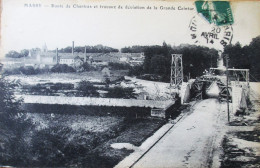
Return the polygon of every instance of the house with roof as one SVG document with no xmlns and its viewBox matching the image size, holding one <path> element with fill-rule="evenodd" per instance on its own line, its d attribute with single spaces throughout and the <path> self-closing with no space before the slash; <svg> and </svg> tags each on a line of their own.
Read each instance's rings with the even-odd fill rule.
<svg viewBox="0 0 260 168">
<path fill-rule="evenodd" d="M 24 58 L 10 58 L 6 57 L 1 61 L 5 69 L 6 68 L 18 68 L 22 66 L 24 66 Z"/>
<path fill-rule="evenodd" d="M 107 76 L 110 77 L 111 73 L 109 69 L 110 68 L 104 67 L 106 68 L 103 68 L 101 72 L 102 72 L 103 76 Z"/>
<path fill-rule="evenodd" d="M 39 64 L 52 65 L 56 64 L 56 53 L 54 52 L 45 52 L 43 53 L 39 53 L 36 58 L 38 63 Z"/>
<path fill-rule="evenodd" d="M 64 54 L 63 52 L 63 54 L 59 54 L 59 62 L 58 60 L 59 64 L 66 64 L 70 66 L 72 66 L 74 63 L 74 56 L 73 58 L 70 54 L 69 56 Z"/>
<path fill-rule="evenodd" d="M 79 56 L 75 56 L 75 57 L 70 54 L 72 53 L 60 53 L 59 56 L 59 64 L 66 64 L 70 66 L 77 67 L 81 66 L 84 62 L 84 59 Z"/>
</svg>

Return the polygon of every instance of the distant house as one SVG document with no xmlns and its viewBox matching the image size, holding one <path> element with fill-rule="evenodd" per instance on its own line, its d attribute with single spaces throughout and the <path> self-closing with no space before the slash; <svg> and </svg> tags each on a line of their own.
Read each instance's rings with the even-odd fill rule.
<svg viewBox="0 0 260 168">
<path fill-rule="evenodd" d="M 37 65 L 33 63 L 26 63 L 25 62 L 24 67 L 37 67 Z"/>
<path fill-rule="evenodd" d="M 105 67 L 106 68 L 103 68 L 101 72 L 102 72 L 103 76 L 108 76 L 109 78 L 111 74 L 109 68 Z"/>
<path fill-rule="evenodd" d="M 92 61 L 96 63 L 102 62 L 104 63 L 115 62 L 119 62 L 119 58 L 112 55 L 113 54 L 105 53 L 101 53 L 101 54 L 91 58 L 94 60 Z"/>
<path fill-rule="evenodd" d="M 129 65 L 133 66 L 142 65 L 143 61 L 139 60 L 132 60 L 128 62 L 131 64 Z"/>
<path fill-rule="evenodd" d="M 129 59 L 128 57 L 122 57 L 118 59 L 120 60 L 120 62 L 126 63 L 130 60 Z"/>
<path fill-rule="evenodd" d="M 67 55 L 63 56 L 65 55 L 61 56 L 59 54 L 59 63 L 62 64 L 66 64 L 70 66 L 74 65 L 74 60 L 75 62 L 74 58 L 74 56 L 73 58 L 70 54 L 70 56 L 65 56 Z"/>
<path fill-rule="evenodd" d="M 24 66 L 24 58 L 7 58 L 6 56 L 2 62 L 2 63 L 5 69 L 6 68 L 18 68 L 22 66 Z"/>
<path fill-rule="evenodd" d="M 38 64 L 51 65 L 57 64 L 56 63 L 56 53 L 54 52 L 41 52 L 43 53 L 39 53 L 36 58 L 38 63 Z"/>
<path fill-rule="evenodd" d="M 143 100 L 147 100 L 149 98 L 149 94 L 148 93 L 143 91 L 143 92 L 138 93 L 136 99 Z"/>
<path fill-rule="evenodd" d="M 62 53 L 60 54 L 59 55 L 59 64 L 66 64 L 70 66 L 77 67 L 81 66 L 84 62 L 83 58 L 82 58 L 78 56 L 74 57 L 69 53 L 70 54 L 66 53 Z"/>
</svg>

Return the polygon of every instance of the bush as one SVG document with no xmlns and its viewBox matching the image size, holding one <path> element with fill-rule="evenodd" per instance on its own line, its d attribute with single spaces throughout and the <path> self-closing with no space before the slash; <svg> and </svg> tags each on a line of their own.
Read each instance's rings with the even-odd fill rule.
<svg viewBox="0 0 260 168">
<path fill-rule="evenodd" d="M 76 71 L 73 67 L 69 66 L 66 64 L 56 64 L 55 66 L 51 68 L 51 72 L 61 73 L 65 73 L 76 72 Z"/>
<path fill-rule="evenodd" d="M 78 68 L 83 70 L 81 71 L 89 71 L 96 70 L 95 67 L 91 66 L 89 63 L 85 62 L 79 67 L 81 68 Z"/>
<path fill-rule="evenodd" d="M 136 98 L 136 94 L 134 92 L 133 88 L 127 88 L 117 87 L 113 87 L 115 88 L 111 88 L 109 89 L 107 95 L 106 93 L 106 97 L 113 98 L 123 98 L 127 99 Z"/>
<path fill-rule="evenodd" d="M 119 63 L 109 62 L 108 66 L 113 70 L 126 70 L 130 69 L 131 66 L 129 64 L 123 63 Z"/>
<path fill-rule="evenodd" d="M 98 91 L 97 93 L 97 88 L 92 85 L 94 84 L 92 84 L 88 81 L 84 81 L 84 80 L 80 82 L 76 89 L 78 90 L 78 94 L 79 96 L 83 96 L 86 97 L 84 96 L 93 97 L 98 97 L 99 95 Z"/>
<path fill-rule="evenodd" d="M 23 74 L 28 75 L 32 75 L 37 74 L 37 70 L 35 69 L 33 68 L 35 67 L 29 66 L 27 67 L 22 67 L 11 69 L 6 69 L 4 70 L 4 74 L 8 75 Z"/>
<path fill-rule="evenodd" d="M 0 78 L 0 135 L 0 165 L 4 165 L 13 164 L 17 163 L 17 162 L 25 164 L 26 160 L 31 157 L 25 154 L 28 149 L 28 144 L 26 140 L 26 134 L 31 127 L 29 121 L 25 120 L 24 116 L 18 117 L 18 114 L 24 112 L 20 109 L 20 105 L 23 100 L 16 100 L 13 93 L 14 86 L 6 81 L 2 78 Z"/>
<path fill-rule="evenodd" d="M 3 74 L 8 75 L 14 75 L 18 74 L 33 75 L 38 74 L 45 73 L 49 72 L 49 68 L 42 68 L 44 69 L 37 68 L 35 69 L 34 67 L 30 66 L 25 66 L 27 67 L 22 67 L 10 69 L 4 69 Z"/>
<path fill-rule="evenodd" d="M 138 76 L 142 74 L 143 72 L 143 66 L 133 66 L 135 67 L 130 67 L 128 74 L 130 76 Z"/>
</svg>

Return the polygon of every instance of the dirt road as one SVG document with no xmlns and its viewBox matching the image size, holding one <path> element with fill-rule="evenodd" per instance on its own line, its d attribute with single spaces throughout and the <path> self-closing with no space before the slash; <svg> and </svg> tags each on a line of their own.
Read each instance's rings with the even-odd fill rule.
<svg viewBox="0 0 260 168">
<path fill-rule="evenodd" d="M 193 108 L 193 112 L 183 120 L 177 123 L 157 144 L 136 163 L 132 166 L 136 168 L 157 168 L 164 167 L 174 168 L 189 167 L 193 168 L 200 167 L 219 167 L 219 155 L 221 143 L 222 138 L 225 132 L 225 125 L 227 121 L 226 107 L 226 103 L 221 104 L 215 99 L 209 99 L 198 102 Z"/>
</svg>

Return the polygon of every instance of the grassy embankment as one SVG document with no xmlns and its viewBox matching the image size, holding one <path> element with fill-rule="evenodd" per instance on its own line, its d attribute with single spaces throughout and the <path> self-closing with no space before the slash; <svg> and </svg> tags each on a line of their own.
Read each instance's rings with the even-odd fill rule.
<svg viewBox="0 0 260 168">
<path fill-rule="evenodd" d="M 27 113 L 27 118 L 32 119 L 33 126 L 26 136 L 28 149 L 28 150 L 23 153 L 28 156 L 26 161 L 22 163 L 10 164 L 5 165 L 20 166 L 48 166 L 55 166 L 96 167 L 112 167 L 133 151 L 125 149 L 113 149 L 110 145 L 114 143 L 130 143 L 136 146 L 141 145 L 143 141 L 150 136 L 166 122 L 163 119 L 151 118 L 146 115 L 142 116 L 136 116 L 134 112 L 142 112 L 139 110 L 143 110 L 145 115 L 148 109 L 143 108 L 119 108 L 119 110 L 112 109 L 102 107 L 102 109 L 96 113 L 93 106 L 89 112 L 82 115 L 84 111 L 86 111 L 87 107 L 69 108 L 62 108 L 61 111 L 65 110 L 65 114 L 57 113 L 52 113 L 54 109 L 58 109 L 61 107 L 48 105 L 48 108 L 43 108 L 44 104 L 40 107 L 36 105 L 34 108 L 28 106 L 26 111 L 38 113 Z M 118 111 L 124 110 L 124 115 Z M 113 110 L 117 112 L 112 113 Z"/>
<path fill-rule="evenodd" d="M 241 116 L 236 116 L 230 124 L 228 133 L 225 136 L 222 143 L 223 153 L 222 157 L 221 168 L 240 167 L 247 167 L 251 168 L 260 167 L 260 144 L 259 146 L 260 138 L 260 118 L 259 111 L 260 113 L 259 105 L 259 101 L 252 101 L 252 106 L 249 110 L 248 114 Z"/>
</svg>

